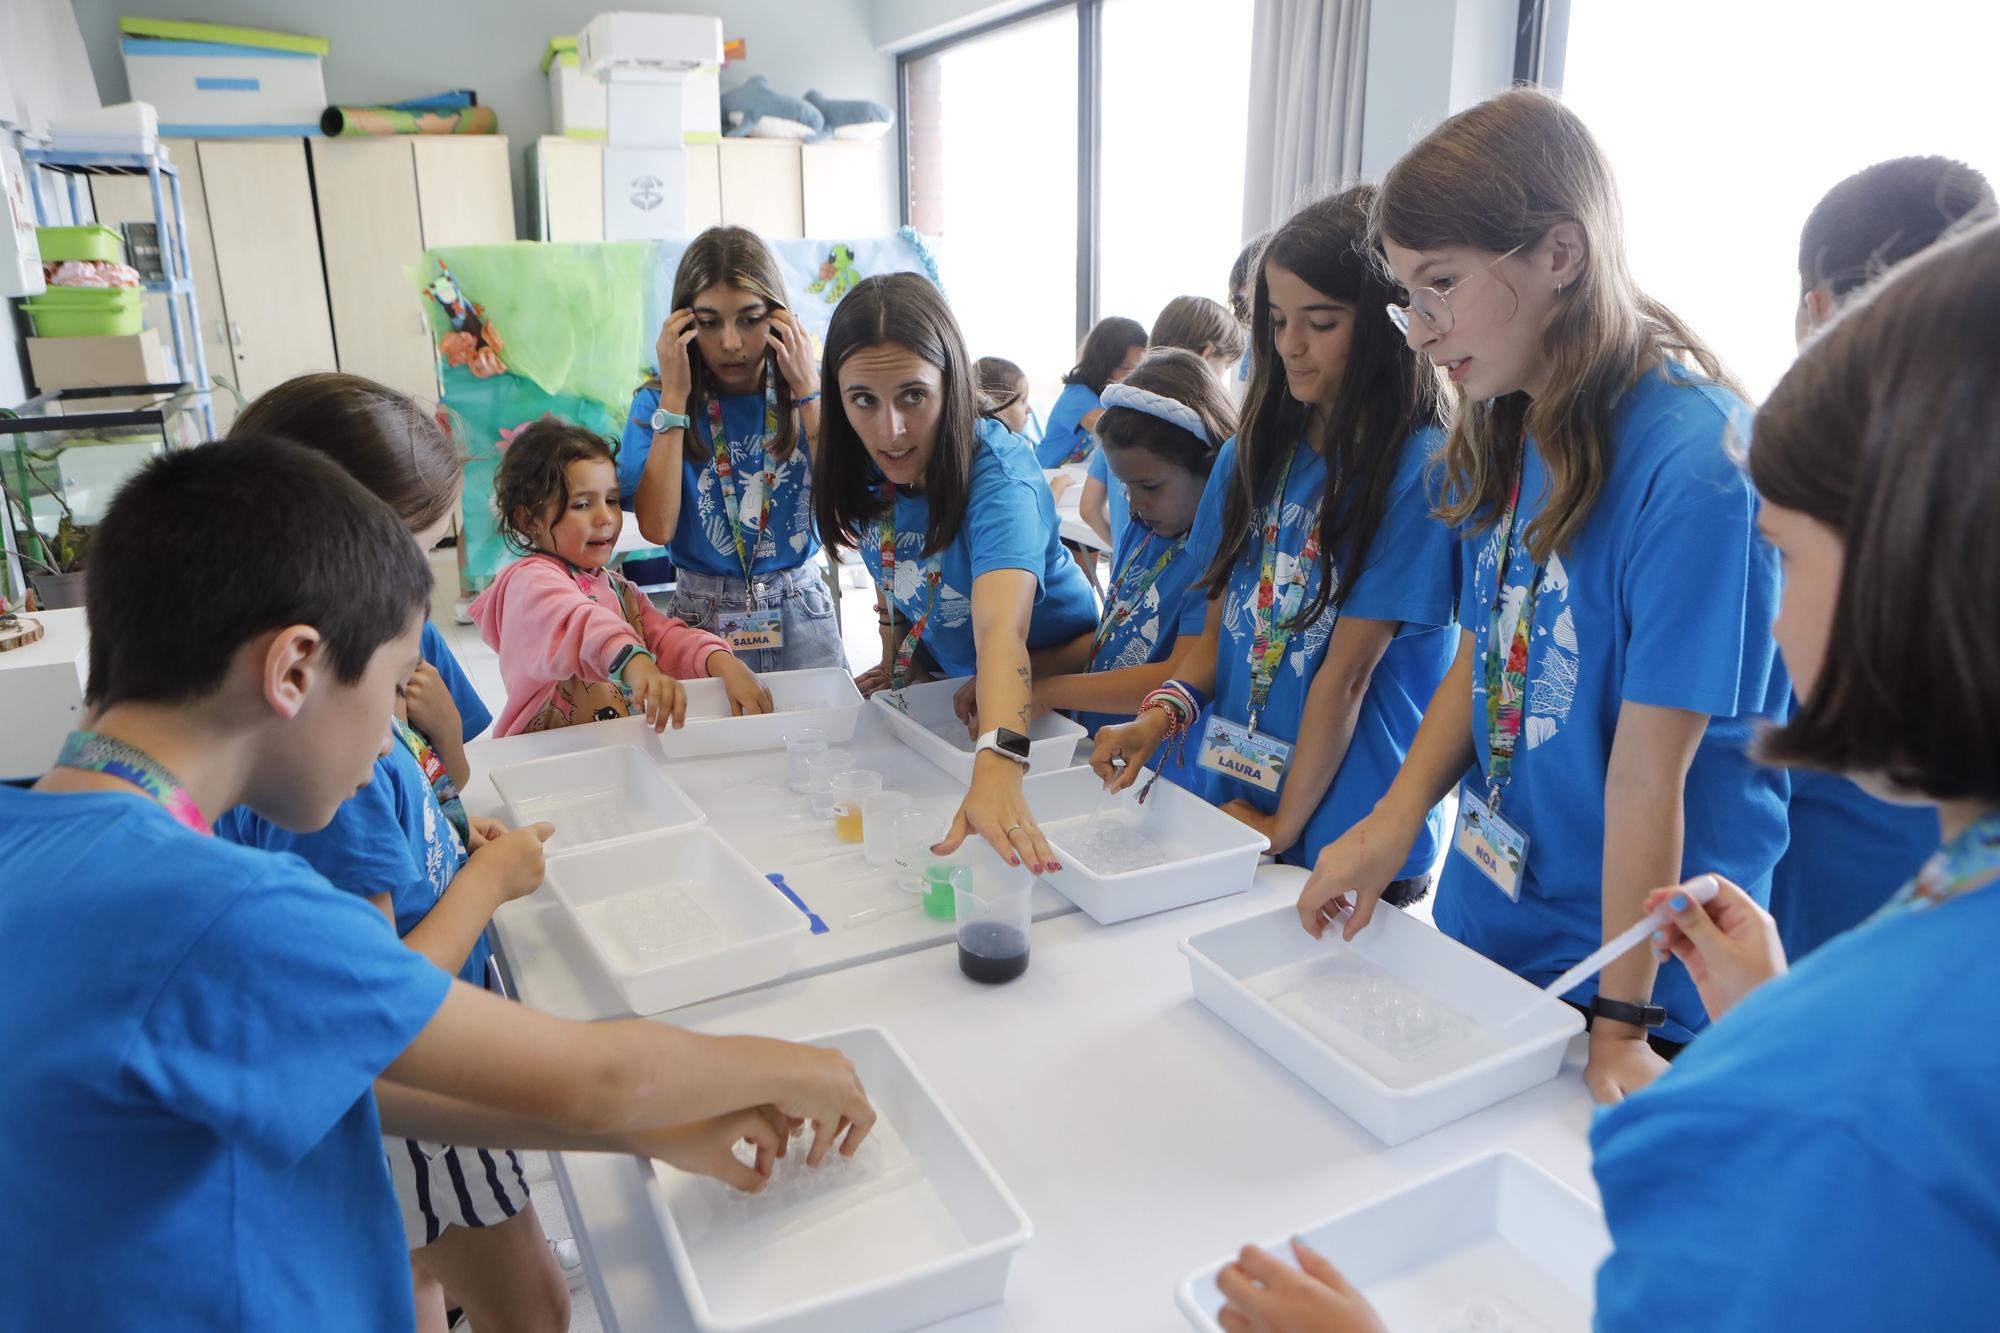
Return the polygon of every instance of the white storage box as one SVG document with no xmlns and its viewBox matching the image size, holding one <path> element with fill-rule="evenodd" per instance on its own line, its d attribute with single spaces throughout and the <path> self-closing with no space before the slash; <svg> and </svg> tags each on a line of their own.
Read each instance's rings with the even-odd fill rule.
<svg viewBox="0 0 2000 1333">
<path fill-rule="evenodd" d="M 78 608 L 26 612 L 25 618 L 39 623 L 44 633 L 36 642 L 0 653 L 0 779 L 38 777 L 51 769 L 69 732 L 85 724 L 84 692 L 88 671 L 88 632 L 85 610 Z"/>
<path fill-rule="evenodd" d="M 606 85 L 581 71 L 574 38 L 556 38 L 544 58 L 543 71 L 549 82 L 554 132 L 570 137 L 601 140 L 607 135 Z M 682 85 L 682 133 L 684 143 L 713 142 L 721 137 L 719 65 L 692 69 L 684 75 Z"/>
<path fill-rule="evenodd" d="M 1176 784 L 1165 780 L 1155 783 L 1144 805 L 1136 804 L 1136 794 L 1151 774 L 1143 771 L 1133 785 L 1104 803 L 1102 783 L 1091 768 L 1080 765 L 1056 772 L 1028 776 L 1022 788 L 1039 825 L 1064 868 L 1044 876 L 1045 881 L 1101 925 L 1247 891 L 1269 839 Z"/>
<path fill-rule="evenodd" d="M 719 680 L 704 678 L 681 681 L 689 699 L 683 727 L 660 732 L 658 739 L 662 753 L 672 760 L 781 748 L 788 733 L 811 726 L 825 731 L 829 745 L 843 744 L 852 738 L 864 702 L 848 673 L 840 667 L 763 673 L 758 679 L 770 690 L 776 712 L 732 718 L 725 685 Z"/>
<path fill-rule="evenodd" d="M 791 968 L 800 942 L 810 933 L 809 921 L 788 898 L 710 828 L 691 827 L 587 849 L 549 862 L 545 882 L 575 921 L 590 949 L 639 1015 L 655 1014 L 782 978 Z"/>
<path fill-rule="evenodd" d="M 555 833 L 545 846 L 552 855 L 598 844 L 623 842 L 647 833 L 702 823 L 707 816 L 650 755 L 633 745 L 614 745 L 496 768 L 491 778 L 516 827 L 545 820 L 555 825 Z"/>
<path fill-rule="evenodd" d="M 960 677 L 910 686 L 900 693 L 907 710 L 896 707 L 894 693 L 885 689 L 870 698 L 871 705 L 882 709 L 894 733 L 905 745 L 968 785 L 973 773 L 974 743 L 953 711 L 953 697 L 968 678 Z M 1073 766 L 1077 742 L 1087 734 L 1083 726 L 1052 712 L 1035 721 L 1030 728 L 1030 774 L 1046 773 Z"/>
<path fill-rule="evenodd" d="M 1325 1220 L 1300 1233 L 1300 1239 L 1335 1265 L 1392 1329 L 1588 1333 L 1594 1306 L 1594 1273 L 1611 1248 L 1600 1208 L 1516 1153 L 1496 1151 Z M 1220 1333 L 1216 1315 L 1224 1303 L 1214 1280 L 1230 1257 L 1187 1277 L 1177 1291 L 1177 1303 L 1195 1329 Z M 1261 1247 L 1291 1263 L 1290 1244 L 1274 1239 Z"/>
<path fill-rule="evenodd" d="M 1306 935 L 1290 905 L 1182 940 L 1197 999 L 1383 1142 L 1393 1146 L 1556 1076 L 1569 1041 L 1583 1026 L 1580 1013 L 1417 919 L 1384 905 L 1350 946 L 1332 929 L 1320 941 Z"/>
<path fill-rule="evenodd" d="M 160 135 L 196 138 L 319 135 L 321 115 L 328 105 L 320 53 L 219 40 L 167 40 L 127 35 L 120 41 L 132 100 L 151 104 L 158 112 Z M 242 31 L 217 27 L 218 34 Z"/>
<path fill-rule="evenodd" d="M 754 1196 L 662 1165 L 654 1167 L 654 1199 L 693 1324 L 704 1333 L 809 1333 L 832 1329 L 900 1333 L 1002 1300 L 1013 1254 L 1030 1240 L 1032 1225 L 1005 1186 L 887 1032 L 869 1027 L 812 1038 L 813 1044 L 836 1047 L 850 1057 L 881 1119 L 852 1160 L 829 1159 L 815 1170 L 804 1166 L 806 1140 L 797 1141 L 764 1191 Z"/>
</svg>

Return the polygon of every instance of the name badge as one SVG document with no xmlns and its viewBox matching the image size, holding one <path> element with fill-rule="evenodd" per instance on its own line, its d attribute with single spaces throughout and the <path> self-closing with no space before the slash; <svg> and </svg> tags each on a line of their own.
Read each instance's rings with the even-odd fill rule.
<svg viewBox="0 0 2000 1333">
<path fill-rule="evenodd" d="M 1198 759 L 1201 767 L 1251 784 L 1268 792 L 1277 792 L 1289 761 L 1292 745 L 1272 737 L 1253 734 L 1247 727 L 1211 713 Z"/>
<path fill-rule="evenodd" d="M 1455 849 L 1470 860 L 1510 901 L 1518 902 L 1521 876 L 1524 870 L 1528 851 L 1528 836 L 1496 813 L 1468 786 L 1462 786 L 1454 842 Z"/>
<path fill-rule="evenodd" d="M 781 649 L 783 643 L 782 612 L 776 609 L 718 613 L 719 632 L 734 652 Z"/>
</svg>

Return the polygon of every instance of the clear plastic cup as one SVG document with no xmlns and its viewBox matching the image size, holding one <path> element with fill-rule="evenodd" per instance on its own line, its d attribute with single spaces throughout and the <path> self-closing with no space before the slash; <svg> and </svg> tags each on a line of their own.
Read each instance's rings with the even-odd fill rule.
<svg viewBox="0 0 2000 1333">
<path fill-rule="evenodd" d="M 875 866 L 888 866 L 894 863 L 895 827 L 900 818 L 911 809 L 910 794 L 891 790 L 881 790 L 863 800 L 863 832 L 864 854 L 868 863 Z"/>
<path fill-rule="evenodd" d="M 1034 877 L 998 863 L 996 858 L 993 866 L 982 866 L 975 882 L 953 881 L 959 968 L 969 979 L 986 984 L 1001 984 L 1015 979 L 1027 971 Z"/>
<path fill-rule="evenodd" d="M 811 799 L 813 816 L 824 820 L 833 818 L 832 778 L 852 767 L 852 754 L 844 749 L 827 749 L 809 756 L 806 762 L 806 793 Z"/>
<path fill-rule="evenodd" d="M 788 733 L 785 738 L 787 761 L 787 782 L 791 791 L 802 794 L 806 793 L 808 780 L 807 763 L 812 756 L 824 752 L 828 747 L 826 733 L 821 728 L 805 727 Z"/>
<path fill-rule="evenodd" d="M 880 774 L 870 770 L 850 768 L 832 775 L 830 782 L 831 809 L 837 839 L 848 844 L 864 842 L 864 803 L 881 791 L 882 781 Z"/>
<path fill-rule="evenodd" d="M 898 817 L 893 825 L 892 842 L 892 855 L 898 886 L 908 892 L 919 893 L 926 891 L 925 873 L 928 867 L 946 860 L 932 853 L 931 848 L 943 835 L 946 825 L 940 816 L 919 810 L 913 810 Z"/>
</svg>

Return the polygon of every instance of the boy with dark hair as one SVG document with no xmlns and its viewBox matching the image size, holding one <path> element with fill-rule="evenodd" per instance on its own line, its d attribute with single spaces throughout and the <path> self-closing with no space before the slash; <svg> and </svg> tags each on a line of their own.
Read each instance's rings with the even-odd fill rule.
<svg viewBox="0 0 2000 1333">
<path fill-rule="evenodd" d="M 704 1038 L 649 1023 L 564 1024 L 461 984 L 401 944 L 366 901 L 336 891 L 301 862 L 206 837 L 214 817 L 239 803 L 300 832 L 320 827 L 363 783 L 386 744 L 394 693 L 414 670 L 431 575 L 398 518 L 331 462 L 293 445 L 254 440 L 208 445 L 160 459 L 121 490 L 95 534 L 88 586 L 91 730 L 72 734 L 55 769 L 29 790 L 0 786 L 0 1012 L 1 1191 L 14 1202 L 0 1231 L 0 1283 L 22 1328 L 96 1328 L 133 1320 L 157 1327 L 391 1329 L 411 1326 L 410 1269 L 379 1136 L 384 1132 L 466 1144 L 640 1152 L 756 1189 L 795 1119 L 822 1126 L 808 1160 L 857 1147 L 875 1115 L 839 1054 L 748 1038 Z M 741 1167 L 730 1150 L 745 1137 L 758 1143 L 758 1167 Z"/>
</svg>

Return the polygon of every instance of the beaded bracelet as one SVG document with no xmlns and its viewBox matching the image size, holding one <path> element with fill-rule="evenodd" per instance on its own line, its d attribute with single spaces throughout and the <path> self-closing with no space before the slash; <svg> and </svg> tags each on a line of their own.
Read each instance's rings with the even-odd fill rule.
<svg viewBox="0 0 2000 1333">
<path fill-rule="evenodd" d="M 1164 766 L 1160 757 L 1167 756 L 1174 762 L 1184 764 L 1186 740 L 1207 699 L 1203 693 L 1185 682 L 1171 680 L 1145 695 L 1139 710 L 1141 715 L 1150 709 L 1158 709 L 1167 716 L 1167 734 L 1154 756 L 1153 772 L 1137 795 L 1137 803 L 1143 805 Z"/>
<path fill-rule="evenodd" d="M 806 405 L 819 400 L 822 396 L 822 391 L 815 391 L 810 394 L 794 398 L 791 404 L 796 408 L 801 408 Z"/>
</svg>

